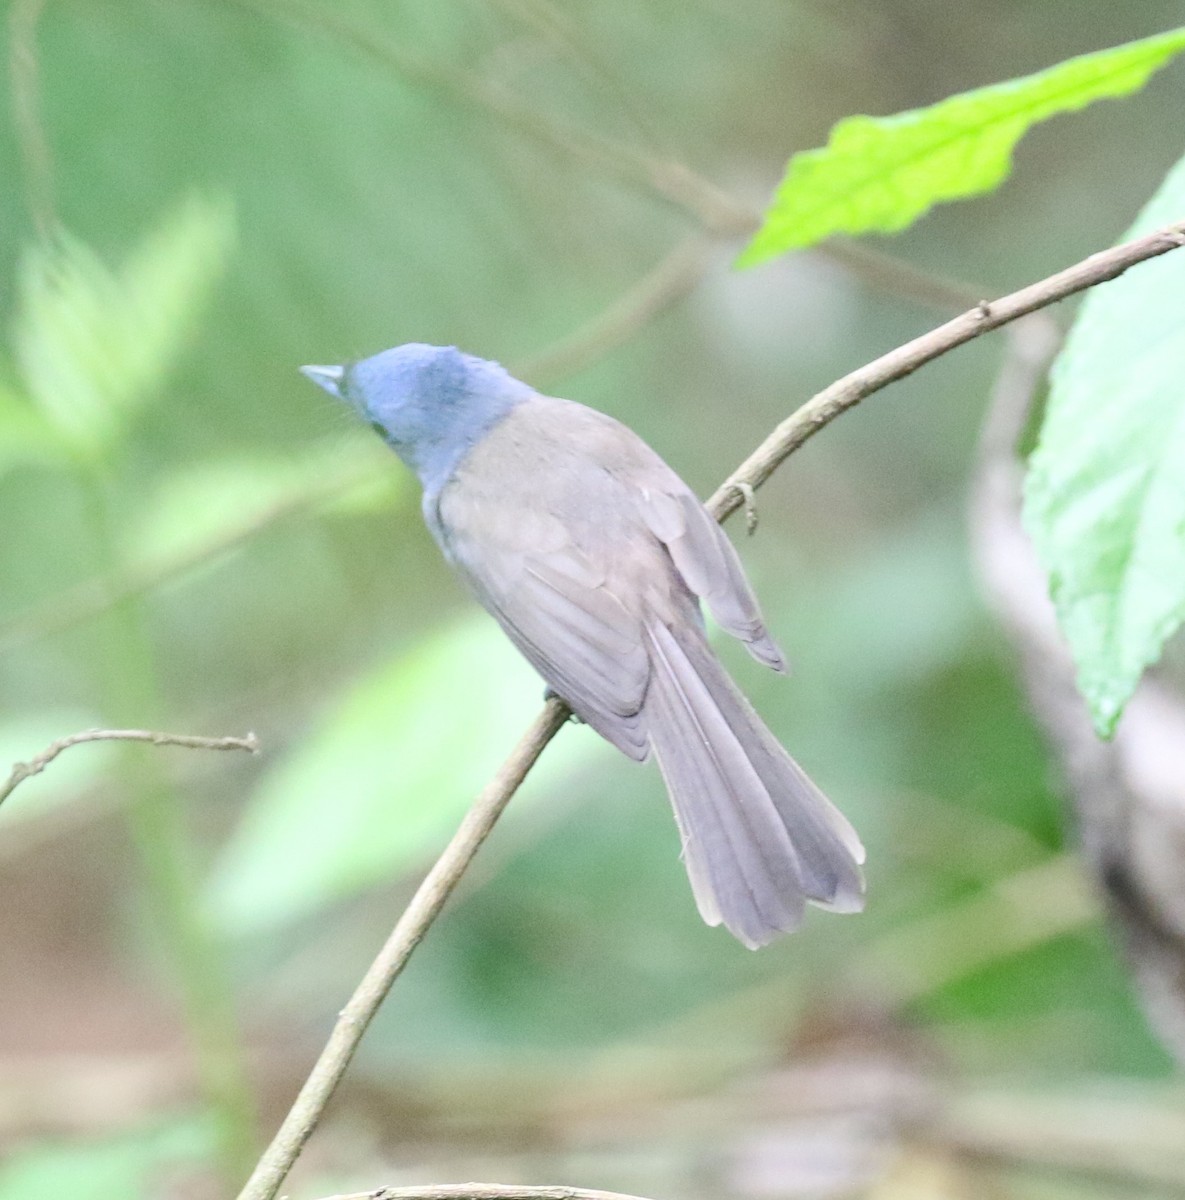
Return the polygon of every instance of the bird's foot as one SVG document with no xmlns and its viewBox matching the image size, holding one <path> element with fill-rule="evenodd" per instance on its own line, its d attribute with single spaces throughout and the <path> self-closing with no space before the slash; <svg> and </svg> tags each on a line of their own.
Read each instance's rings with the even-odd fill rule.
<svg viewBox="0 0 1185 1200">
<path fill-rule="evenodd" d="M 756 531 L 759 519 L 754 488 L 746 482 L 732 483 L 732 488 L 739 494 L 742 500 L 744 509 L 747 533 L 752 536 Z"/>
<path fill-rule="evenodd" d="M 553 700 L 557 700 L 566 705 L 567 701 L 552 688 L 549 686 L 545 688 L 543 699 L 545 704 Z M 570 711 L 569 719 L 572 723 L 579 724 L 584 724 L 583 720 L 575 713 Z"/>
</svg>

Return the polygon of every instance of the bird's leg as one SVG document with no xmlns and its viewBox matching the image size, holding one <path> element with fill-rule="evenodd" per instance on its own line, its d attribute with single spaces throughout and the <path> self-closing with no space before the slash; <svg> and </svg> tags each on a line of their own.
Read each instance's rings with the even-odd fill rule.
<svg viewBox="0 0 1185 1200">
<path fill-rule="evenodd" d="M 744 508 L 747 533 L 752 536 L 756 531 L 758 524 L 758 512 L 756 504 L 755 492 L 752 486 L 744 481 L 732 484 L 733 489 L 741 496 Z"/>
<path fill-rule="evenodd" d="M 545 704 L 554 699 L 558 700 L 567 705 L 567 701 L 549 685 L 545 689 L 543 698 Z M 573 723 L 580 724 L 584 723 L 582 719 L 574 712 L 570 712 L 569 720 Z"/>
</svg>

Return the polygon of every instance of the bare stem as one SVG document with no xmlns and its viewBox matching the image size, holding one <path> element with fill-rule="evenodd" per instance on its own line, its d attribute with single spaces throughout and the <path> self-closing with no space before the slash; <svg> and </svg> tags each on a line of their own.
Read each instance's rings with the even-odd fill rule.
<svg viewBox="0 0 1185 1200">
<path fill-rule="evenodd" d="M 41 116 L 37 43 L 37 27 L 45 6 L 45 0 L 14 0 L 9 12 L 9 70 L 14 130 L 17 138 L 28 208 L 38 234 L 44 238 L 51 236 L 57 224 L 54 199 L 54 171 L 52 157 Z"/>
<path fill-rule="evenodd" d="M 743 504 L 743 485 L 759 488 L 789 455 L 842 413 L 892 383 L 907 377 L 920 367 L 963 344 L 1029 314 L 1120 275 L 1137 264 L 1185 245 L 1185 219 L 1151 234 L 1095 254 L 1069 268 L 994 301 L 984 301 L 959 316 L 855 370 L 814 396 L 774 429 L 758 449 L 719 487 L 706 504 L 710 512 L 722 521 Z"/>
<path fill-rule="evenodd" d="M 457 1185 L 435 1185 L 381 1188 L 363 1193 L 344 1194 L 326 1198 L 326 1200 L 643 1200 L 639 1197 L 621 1193 L 556 1185 L 527 1186 L 480 1183 L 469 1183 Z"/>
<path fill-rule="evenodd" d="M 56 740 L 29 761 L 15 764 L 7 780 L 0 787 L 0 805 L 4 802 L 22 782 L 40 773 L 64 751 L 74 746 L 99 741 L 135 741 L 197 749 L 216 750 L 239 750 L 255 753 L 260 747 L 253 732 L 243 736 L 207 737 L 146 730 L 124 729 L 93 729 L 72 734 Z"/>
<path fill-rule="evenodd" d="M 559 699 L 551 699 L 487 787 L 480 793 L 447 847 L 424 879 L 388 939 L 336 1021 L 332 1033 L 292 1107 L 240 1195 L 240 1200 L 272 1200 L 316 1125 L 354 1055 L 366 1029 L 413 952 L 445 904 L 500 815 L 549 741 L 553 738 L 571 714 Z"/>
<path fill-rule="evenodd" d="M 530 768 L 570 714 L 564 703 L 552 698 L 486 789 L 478 796 L 453 839 L 429 873 L 335 1025 L 328 1042 L 283 1123 L 237 1200 L 273 1200 L 320 1118 L 379 1006 Z M 1120 274 L 1136 264 L 1185 245 L 1184 220 L 1158 232 L 1092 256 L 1070 268 L 995 301 L 979 303 L 968 312 L 858 369 L 813 397 L 777 427 L 760 447 L 721 485 L 706 506 L 722 522 L 793 453 L 817 431 L 868 396 L 965 342 Z M 381 1189 L 377 1197 L 507 1197 L 551 1195 L 577 1198 L 597 1193 L 515 1189 L 469 1193 L 437 1188 L 407 1192 Z"/>
</svg>

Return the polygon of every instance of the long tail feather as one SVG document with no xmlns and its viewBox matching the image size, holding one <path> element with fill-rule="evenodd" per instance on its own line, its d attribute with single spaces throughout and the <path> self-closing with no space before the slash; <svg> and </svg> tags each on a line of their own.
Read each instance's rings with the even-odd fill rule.
<svg viewBox="0 0 1185 1200">
<path fill-rule="evenodd" d="M 723 923 L 744 945 L 755 948 L 800 925 L 806 901 L 847 913 L 863 907 L 862 847 L 854 830 L 781 746 L 728 677 L 698 629 L 671 627 L 656 622 L 648 630 L 653 671 L 645 705 L 646 728 L 670 794 L 683 839 L 685 862 L 702 917 L 710 924 Z"/>
</svg>

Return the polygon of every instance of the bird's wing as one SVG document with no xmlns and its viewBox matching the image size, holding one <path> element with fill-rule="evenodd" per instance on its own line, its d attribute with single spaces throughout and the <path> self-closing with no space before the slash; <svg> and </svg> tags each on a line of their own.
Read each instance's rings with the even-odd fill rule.
<svg viewBox="0 0 1185 1200">
<path fill-rule="evenodd" d="M 641 714 L 650 671 L 640 609 L 628 589 L 614 586 L 612 564 L 582 545 L 563 519 L 550 514 L 538 495 L 526 495 L 521 480 L 488 490 L 462 478 L 445 488 L 439 500 L 440 535 L 447 554 L 481 601 L 532 665 L 582 719 L 630 757 L 640 761 L 648 756 L 648 741 Z"/>
<path fill-rule="evenodd" d="M 655 455 L 655 464 L 639 493 L 639 509 L 649 529 L 666 547 L 675 568 L 690 591 L 704 601 L 715 620 L 725 630 L 742 641 L 755 659 L 778 671 L 785 671 L 785 659 L 767 631 L 757 602 L 731 541 L 684 482 Z"/>
<path fill-rule="evenodd" d="M 767 631 L 732 544 L 683 481 L 636 434 L 608 416 L 568 401 L 537 395 L 510 414 L 473 448 L 438 497 L 426 500 L 426 516 L 445 552 L 529 661 L 586 722 L 630 756 L 641 760 L 649 752 L 642 710 L 651 669 L 645 629 L 648 622 L 698 620 L 692 595 L 702 597 L 721 626 L 744 642 L 757 659 L 779 670 L 785 665 Z"/>
</svg>

